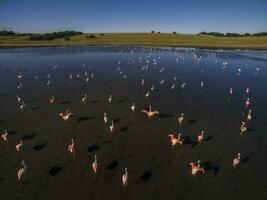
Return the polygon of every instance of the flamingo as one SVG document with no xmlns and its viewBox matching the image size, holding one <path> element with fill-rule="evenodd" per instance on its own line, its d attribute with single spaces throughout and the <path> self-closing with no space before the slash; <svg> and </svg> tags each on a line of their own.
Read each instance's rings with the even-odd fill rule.
<svg viewBox="0 0 267 200">
<path fill-rule="evenodd" d="M 178 138 L 173 134 L 169 134 L 168 137 L 170 137 L 170 142 L 171 140 L 172 146 L 173 146 L 177 144 L 181 146 L 183 143 L 183 141 L 181 139 L 181 133 L 178 134 Z"/>
<path fill-rule="evenodd" d="M 23 110 L 24 109 L 26 105 L 24 101 L 22 101 L 22 103 L 19 108 L 21 109 L 19 110 Z"/>
<path fill-rule="evenodd" d="M 249 88 L 246 88 L 246 94 L 249 94 L 250 91 Z"/>
<path fill-rule="evenodd" d="M 182 89 L 184 89 L 186 85 L 186 83 L 184 81 L 181 86 Z"/>
<path fill-rule="evenodd" d="M 231 87 L 229 93 L 231 96 L 233 93 L 233 89 Z"/>
<path fill-rule="evenodd" d="M 250 99 L 248 97 L 245 103 L 247 109 L 250 104 Z"/>
<path fill-rule="evenodd" d="M 251 114 L 251 110 L 249 110 L 247 117 L 247 121 L 250 121 L 252 118 Z"/>
<path fill-rule="evenodd" d="M 181 113 L 179 117 L 178 118 L 178 122 L 180 126 L 182 125 L 184 118 L 184 113 Z"/>
<path fill-rule="evenodd" d="M 16 75 L 18 79 L 21 79 L 23 75 L 20 73 L 19 73 Z"/>
<path fill-rule="evenodd" d="M 144 79 L 141 80 L 141 84 L 143 87 L 144 83 Z"/>
<path fill-rule="evenodd" d="M 51 96 L 51 99 L 50 97 L 49 101 L 51 104 L 55 101 L 55 97 L 53 96 Z"/>
<path fill-rule="evenodd" d="M 97 160 L 97 155 L 93 156 L 95 157 L 95 159 L 92 165 L 93 172 L 96 173 L 97 173 L 97 169 L 98 165 Z"/>
<path fill-rule="evenodd" d="M 135 104 L 134 101 L 131 107 L 132 112 L 135 112 Z"/>
<path fill-rule="evenodd" d="M 241 122 L 240 131 L 241 129 L 241 135 L 248 130 L 247 129 L 245 122 Z"/>
<path fill-rule="evenodd" d="M 205 173 L 205 169 L 200 167 L 200 160 L 198 160 L 198 164 L 197 165 L 193 162 L 190 162 L 189 164 L 191 167 L 191 174 L 195 176 L 197 173 L 198 172 L 204 174 Z"/>
<path fill-rule="evenodd" d="M 106 124 L 108 120 L 107 118 L 107 114 L 108 113 L 104 112 L 104 123 Z"/>
<path fill-rule="evenodd" d="M 241 157 L 241 153 L 238 153 L 236 158 L 234 158 L 233 163 L 233 168 L 236 168 L 240 162 Z"/>
<path fill-rule="evenodd" d="M 21 99 L 19 95 L 16 95 L 18 103 L 22 102 L 21 101 Z"/>
<path fill-rule="evenodd" d="M 73 153 L 74 159 L 75 157 L 75 145 L 73 137 L 71 140 L 71 144 L 70 144 L 67 149 L 72 155 Z"/>
<path fill-rule="evenodd" d="M 66 110 L 65 114 L 64 112 L 59 113 L 58 116 L 62 117 L 62 119 L 66 121 L 72 117 L 76 116 L 75 115 L 67 110 Z"/>
<path fill-rule="evenodd" d="M 145 96 L 147 99 L 150 95 L 150 91 L 146 91 L 148 92 L 145 94 Z"/>
<path fill-rule="evenodd" d="M 175 82 L 171 87 L 172 91 L 175 87 Z"/>
<path fill-rule="evenodd" d="M 17 175 L 18 181 L 20 181 L 22 176 L 24 176 L 24 180 L 25 179 L 27 167 L 24 160 L 22 161 L 22 165 L 23 167 L 18 171 Z"/>
<path fill-rule="evenodd" d="M 123 174 L 122 179 L 122 183 L 124 187 L 127 187 L 128 185 L 128 172 L 126 167 L 125 169 L 125 174 Z"/>
<path fill-rule="evenodd" d="M 5 129 L 4 134 L 3 132 L 1 136 L 4 141 L 7 141 L 8 137 L 7 139 L 8 135 L 8 131 L 6 130 Z"/>
<path fill-rule="evenodd" d="M 21 89 L 22 88 L 22 84 L 21 81 L 17 87 L 17 89 Z"/>
<path fill-rule="evenodd" d="M 85 103 L 87 98 L 87 97 L 86 93 L 82 99 L 82 103 Z"/>
<path fill-rule="evenodd" d="M 21 149 L 23 145 L 23 144 L 22 140 L 19 141 L 21 142 L 16 145 L 16 150 L 19 152 Z"/>
<path fill-rule="evenodd" d="M 114 129 L 114 124 L 112 119 L 111 124 L 109 128 L 111 133 L 112 133 Z"/>
<path fill-rule="evenodd" d="M 204 131 L 200 131 L 202 132 L 198 135 L 197 140 L 200 144 L 204 138 Z"/>
<path fill-rule="evenodd" d="M 109 99 L 108 100 L 110 104 L 112 100 L 112 95 L 109 95 Z"/>
<path fill-rule="evenodd" d="M 150 107 L 149 105 L 149 110 L 141 110 L 141 112 L 146 113 L 149 119 L 153 116 L 159 114 L 159 112 L 157 111 L 152 111 L 151 105 Z"/>
<path fill-rule="evenodd" d="M 201 89 L 203 88 L 204 84 L 204 82 L 202 80 L 200 85 Z"/>
<path fill-rule="evenodd" d="M 49 79 L 46 84 L 48 86 L 52 85 L 51 84 L 51 81 Z"/>
</svg>

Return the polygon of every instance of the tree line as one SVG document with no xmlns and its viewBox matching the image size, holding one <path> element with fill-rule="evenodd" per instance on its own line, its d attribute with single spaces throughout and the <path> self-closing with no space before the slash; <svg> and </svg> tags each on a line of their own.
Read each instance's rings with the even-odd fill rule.
<svg viewBox="0 0 267 200">
<path fill-rule="evenodd" d="M 236 37 L 251 36 L 267 36 L 267 32 L 261 32 L 252 34 L 248 33 L 241 34 L 237 33 L 228 33 L 212 32 L 204 32 L 204 31 L 197 34 L 198 35 L 209 35 L 219 37 Z"/>
</svg>

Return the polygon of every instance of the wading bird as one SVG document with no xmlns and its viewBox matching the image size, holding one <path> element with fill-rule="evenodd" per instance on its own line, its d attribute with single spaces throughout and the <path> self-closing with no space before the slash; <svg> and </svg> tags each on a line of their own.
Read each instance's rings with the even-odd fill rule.
<svg viewBox="0 0 267 200">
<path fill-rule="evenodd" d="M 149 110 L 141 110 L 141 112 L 145 113 L 145 115 L 146 113 L 149 119 L 153 116 L 159 114 L 159 112 L 157 111 L 152 111 L 151 105 L 150 107 L 149 105 Z"/>
<path fill-rule="evenodd" d="M 85 94 L 81 101 L 83 102 L 81 103 L 85 103 L 87 99 L 87 95 Z"/>
<path fill-rule="evenodd" d="M 16 150 L 19 152 L 21 149 L 23 145 L 23 144 L 22 140 L 19 141 L 21 142 L 16 145 Z"/>
<path fill-rule="evenodd" d="M 252 118 L 251 114 L 251 110 L 249 110 L 248 113 L 247 117 L 247 121 L 250 121 Z"/>
<path fill-rule="evenodd" d="M 53 96 L 52 95 L 49 99 L 49 101 L 51 104 L 55 101 L 55 97 Z"/>
<path fill-rule="evenodd" d="M 190 162 L 189 164 L 191 167 L 191 173 L 192 175 L 196 175 L 197 173 L 198 172 L 204 174 L 205 173 L 205 169 L 200 167 L 200 160 L 198 160 L 198 164 L 197 165 L 193 162 Z"/>
<path fill-rule="evenodd" d="M 245 103 L 246 108 L 248 108 L 250 104 L 250 99 L 248 97 Z"/>
<path fill-rule="evenodd" d="M 112 95 L 109 95 L 108 101 L 109 101 L 110 104 L 112 100 Z"/>
<path fill-rule="evenodd" d="M 112 119 L 111 124 L 109 128 L 110 132 L 113 133 L 114 128 L 114 124 Z"/>
<path fill-rule="evenodd" d="M 108 120 L 107 118 L 107 114 L 108 113 L 104 112 L 104 119 L 103 117 L 104 121 L 105 125 L 106 124 Z"/>
<path fill-rule="evenodd" d="M 71 140 L 71 144 L 67 146 L 69 147 L 67 149 L 73 156 L 75 160 L 75 145 L 73 137 Z"/>
<path fill-rule="evenodd" d="M 128 172 L 126 167 L 125 169 L 125 174 L 123 174 L 122 179 L 122 183 L 124 187 L 127 187 L 128 185 Z"/>
<path fill-rule="evenodd" d="M 66 110 L 65 114 L 64 112 L 59 113 L 58 116 L 62 117 L 62 119 L 66 121 L 72 117 L 76 116 L 75 115 L 67 110 Z"/>
<path fill-rule="evenodd" d="M 247 131 L 247 128 L 245 122 L 241 122 L 241 127 L 240 125 L 241 134 L 240 132 L 241 135 Z"/>
<path fill-rule="evenodd" d="M 134 101 L 131 107 L 132 112 L 135 112 L 135 104 Z"/>
<path fill-rule="evenodd" d="M 181 113 L 179 117 L 178 118 L 178 122 L 180 126 L 181 126 L 184 120 L 184 113 Z"/>
<path fill-rule="evenodd" d="M 27 167 L 24 160 L 22 161 L 22 165 L 23 167 L 18 171 L 17 175 L 18 181 L 20 181 L 22 177 L 23 176 L 24 176 L 24 180 L 25 179 Z"/>
<path fill-rule="evenodd" d="M 18 103 L 21 103 L 21 99 L 19 95 L 16 95 Z"/>
<path fill-rule="evenodd" d="M 178 138 L 173 134 L 169 134 L 168 136 L 170 139 L 172 146 L 175 146 L 176 144 L 181 145 L 183 144 L 183 141 L 181 139 L 181 133 L 178 134 Z"/>
<path fill-rule="evenodd" d="M 241 153 L 238 153 L 236 158 L 234 158 L 233 163 L 233 168 L 235 168 L 239 165 L 241 157 Z"/>
<path fill-rule="evenodd" d="M 97 160 L 97 155 L 94 156 L 95 159 L 93 163 L 92 164 L 92 168 L 94 173 L 97 173 L 97 169 L 98 165 Z"/>
<path fill-rule="evenodd" d="M 202 142 L 204 138 L 204 131 L 200 131 L 202 132 L 197 136 L 197 140 L 199 143 L 203 143 Z"/>
<path fill-rule="evenodd" d="M 4 133 L 1 134 L 2 139 L 5 141 L 7 141 L 8 137 L 7 139 L 8 135 L 8 131 L 6 130 L 5 129 Z"/>
</svg>

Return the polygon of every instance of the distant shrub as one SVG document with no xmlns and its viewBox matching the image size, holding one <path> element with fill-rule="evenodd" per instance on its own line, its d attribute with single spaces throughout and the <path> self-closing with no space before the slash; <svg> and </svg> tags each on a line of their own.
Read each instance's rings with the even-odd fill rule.
<svg viewBox="0 0 267 200">
<path fill-rule="evenodd" d="M 209 35 L 219 37 L 236 37 L 251 36 L 267 36 L 267 32 L 263 32 L 252 34 L 247 33 L 243 34 L 235 33 L 227 33 L 223 34 L 225 33 L 213 32 L 201 32 L 196 35 Z"/>
<path fill-rule="evenodd" d="M 156 33 L 154 32 L 156 31 L 151 31 L 152 34 Z"/>
<path fill-rule="evenodd" d="M 65 41 L 70 41 L 72 39 L 69 37 L 65 37 Z"/>
<path fill-rule="evenodd" d="M 157 34 L 160 34 L 160 32 L 157 32 Z"/>
<path fill-rule="evenodd" d="M 171 33 L 176 34 L 178 34 L 174 31 Z"/>
<path fill-rule="evenodd" d="M 104 36 L 104 34 L 102 33 L 99 35 Z"/>
<path fill-rule="evenodd" d="M 262 32 L 258 33 L 252 34 L 254 36 L 267 36 L 267 32 Z"/>
<path fill-rule="evenodd" d="M 91 39 L 96 38 L 96 36 L 92 34 L 92 35 L 87 36 L 87 38 Z"/>
<path fill-rule="evenodd" d="M 0 36 L 11 36 L 16 35 L 16 33 L 12 31 L 2 30 L 4 31 L 0 31 Z"/>
<path fill-rule="evenodd" d="M 34 34 L 29 36 L 29 40 L 35 40 L 39 41 L 44 40 L 52 40 L 62 38 L 69 38 L 69 37 L 82 34 L 82 32 L 70 31 L 62 31 L 58 32 L 49 33 L 41 34 Z"/>
</svg>

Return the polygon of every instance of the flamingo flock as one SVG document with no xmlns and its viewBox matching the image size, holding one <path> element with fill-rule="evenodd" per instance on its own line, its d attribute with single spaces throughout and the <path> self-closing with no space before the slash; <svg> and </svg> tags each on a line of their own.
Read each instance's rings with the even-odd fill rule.
<svg viewBox="0 0 267 200">
<path fill-rule="evenodd" d="M 245 105 L 246 119 L 242 120 L 240 127 L 240 135 L 242 136 L 248 132 L 248 126 L 252 119 L 252 110 L 251 98 L 249 96 L 250 92 L 250 88 L 246 88 L 245 93 L 246 94 L 245 101 Z M 205 166 L 199 159 L 196 163 L 192 161 L 188 162 L 188 164 L 191 168 L 191 173 L 194 177 L 198 174 L 205 175 Z M 166 135 L 173 147 L 177 145 L 182 147 L 185 143 L 180 133 L 174 133 Z M 152 110 L 152 106 L 150 104 L 148 109 L 142 109 L 140 113 L 144 113 L 150 121 L 161 113 L 157 110 Z M 108 129 L 111 135 L 116 131 L 113 120 L 108 120 L 108 113 L 106 110 L 103 115 L 104 126 L 109 123 Z M 27 167 L 25 159 L 21 162 L 22 166 L 17 173 L 17 177 L 18 181 L 24 180 L 26 176 Z M 65 121 L 71 121 L 76 115 L 68 110 L 58 113 L 58 116 Z M 123 188 L 128 188 L 129 183 L 128 167 L 124 167 L 124 172 L 121 177 L 121 181 Z M 176 122 L 179 130 L 186 126 L 184 120 L 185 115 L 183 112 L 177 114 Z M 72 138 L 70 143 L 67 147 L 67 151 L 72 155 L 74 161 L 76 158 L 76 146 L 74 142 L 74 138 Z M 160 87 L 164 87 L 168 80 L 162 77 L 167 68 L 163 67 L 158 72 L 160 79 L 158 83 Z M 155 86 L 151 85 L 148 90 L 144 89 L 142 95 L 146 101 L 153 95 Z M 23 100 L 22 96 L 17 94 L 16 97 L 20 112 L 26 109 L 26 105 Z M 97 155 L 94 155 L 94 160 L 91 166 L 94 174 L 99 173 L 99 168 L 101 168 L 98 163 Z M 204 145 L 206 132 L 203 130 L 197 134 L 196 141 L 198 143 Z M 16 74 L 18 81 L 17 89 L 21 91 L 24 87 L 22 83 L 24 75 L 20 72 Z M 241 153 L 237 153 L 237 157 L 233 158 L 233 168 L 235 169 L 240 164 L 241 158 Z M 22 139 L 15 146 L 17 152 L 22 152 L 25 144 Z M 117 68 L 120 76 L 124 79 L 128 79 L 127 73 L 124 71 L 122 66 Z M 69 79 L 71 84 L 76 78 L 81 80 L 82 74 L 78 73 L 76 76 L 69 73 Z M 7 143 L 8 141 L 9 133 L 6 129 L 1 135 L 2 140 Z M 128 104 L 132 113 L 137 113 L 138 104 L 136 109 L 136 103 L 132 101 L 132 104 Z M 86 70 L 84 74 L 86 82 L 94 78 L 94 73 L 89 74 Z M 172 91 L 176 90 L 177 75 L 172 79 L 171 88 Z M 53 87 L 50 73 L 46 77 L 47 78 L 46 87 Z M 149 59 L 148 57 L 145 63 L 141 70 L 142 71 L 148 71 L 149 67 Z M 87 94 L 84 94 L 80 101 L 84 105 L 88 100 Z M 141 83 L 141 88 L 145 88 L 147 80 L 142 76 Z M 53 104 L 55 101 L 55 96 L 51 95 L 48 99 L 48 103 Z M 187 90 L 187 82 L 181 82 L 181 90 Z M 206 89 L 206 85 L 204 88 L 204 80 L 201 80 L 200 85 L 200 89 L 202 90 Z M 108 97 L 108 103 L 112 104 L 113 95 L 111 93 Z M 196 55 L 193 56 L 197 63 L 202 59 Z M 157 66 L 160 60 L 153 59 L 153 65 Z M 229 95 L 233 97 L 233 88 L 229 88 Z M 222 62 L 223 68 L 228 67 L 228 62 Z M 242 69 L 238 69 L 237 75 L 241 76 Z M 183 60 L 181 57 L 176 59 L 176 62 Z M 128 64 L 134 63 L 134 60 L 129 60 Z M 58 66 L 57 64 L 52 70 L 57 70 Z M 36 74 L 35 78 L 37 81 L 38 77 Z M 138 62 L 142 62 L 141 58 Z M 260 71 L 257 68 L 257 73 Z M 240 102 L 243 106 L 244 103 Z M 140 86 L 140 81 L 138 85 Z"/>
</svg>

